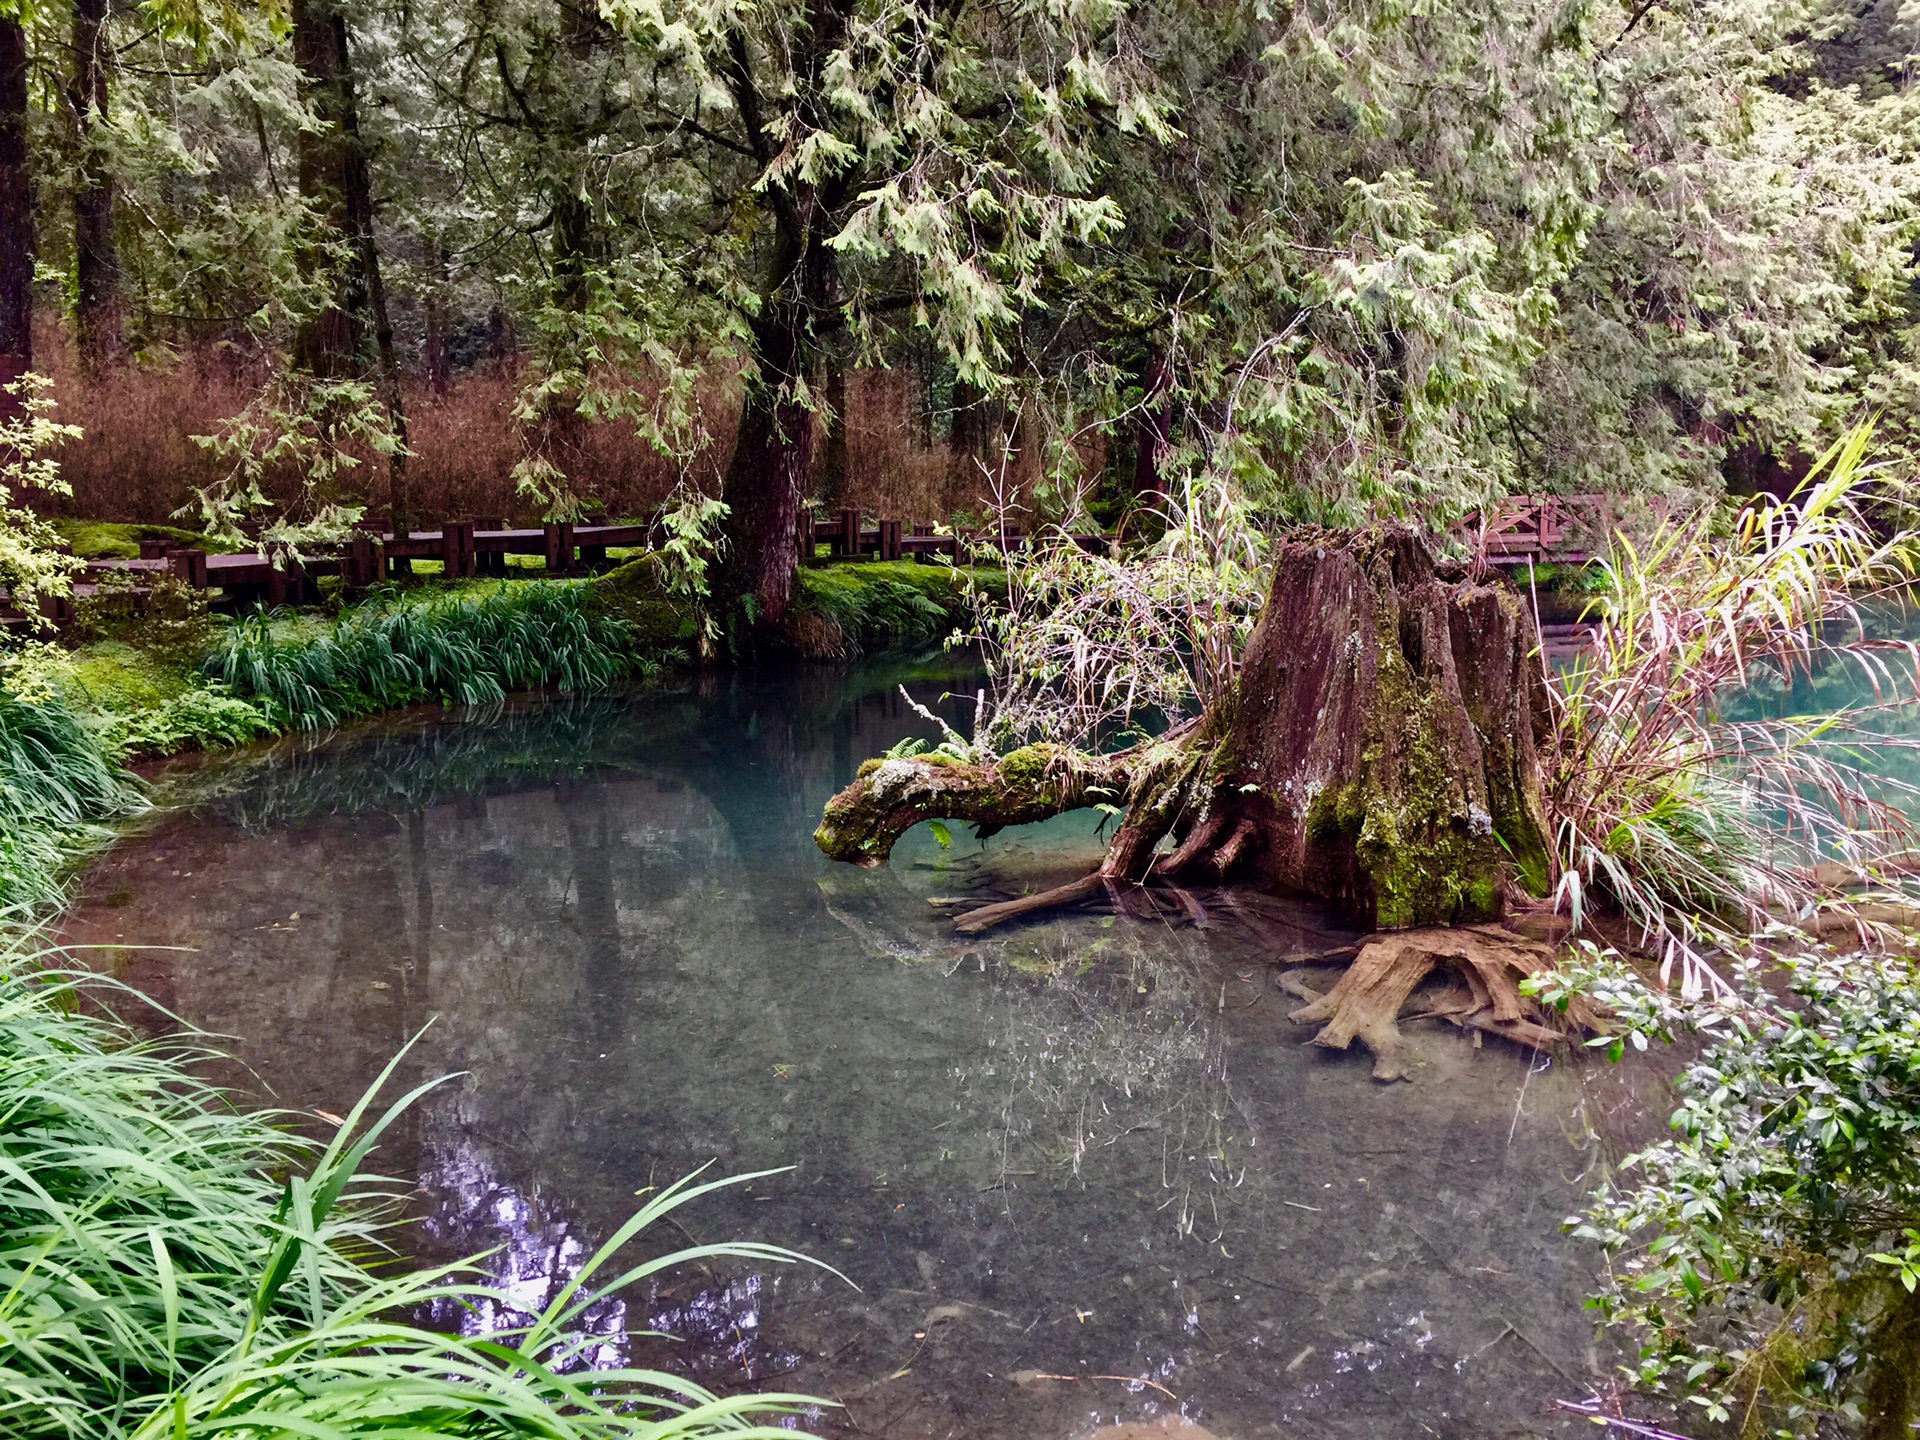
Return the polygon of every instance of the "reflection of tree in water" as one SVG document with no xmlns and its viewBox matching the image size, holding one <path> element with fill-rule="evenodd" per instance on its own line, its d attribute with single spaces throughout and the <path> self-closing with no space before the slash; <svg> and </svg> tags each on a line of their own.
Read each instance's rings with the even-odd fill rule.
<svg viewBox="0 0 1920 1440">
<path fill-rule="evenodd" d="M 292 736 L 233 763 L 209 766 L 178 778 L 169 788 L 169 798 L 261 834 L 330 816 L 382 812 L 406 815 L 446 798 L 594 774 L 619 761 L 621 742 L 630 735 L 629 699 L 604 695 L 534 702 L 524 707 L 495 706 L 448 712 L 385 731 Z"/>
<path fill-rule="evenodd" d="M 470 1337 L 526 1326 L 560 1296 L 593 1255 L 602 1238 L 585 1233 L 566 1205 L 539 1191 L 529 1194 L 502 1178 L 476 1142 L 464 1137 L 462 1126 L 440 1126 L 420 1183 L 428 1204 L 421 1226 L 430 1251 L 454 1257 L 490 1251 L 482 1267 L 507 1298 L 505 1303 L 441 1301 L 427 1307 L 425 1323 Z M 653 1364 L 705 1385 L 736 1386 L 794 1370 L 799 1357 L 769 1344 L 762 1330 L 771 1287 L 757 1271 L 720 1277 L 709 1266 L 687 1267 L 684 1273 L 657 1276 L 645 1297 L 604 1298 L 587 1307 L 569 1329 L 577 1349 L 561 1370 L 608 1369 Z"/>
<path fill-rule="evenodd" d="M 851 779 L 854 765 L 875 742 L 868 731 L 894 735 L 907 712 L 894 687 L 905 682 L 928 704 L 975 673 L 971 659 L 962 656 L 897 657 L 856 669 L 815 665 L 761 684 L 732 673 L 705 673 L 632 690 L 573 696 L 526 696 L 485 707 L 425 707 L 334 731 L 296 734 L 238 755 L 190 758 L 169 772 L 163 788 L 169 804 L 197 809 L 261 834 L 326 817 L 375 812 L 406 814 L 446 799 L 603 774 L 664 757 L 731 813 L 735 790 L 758 814 L 729 813 L 730 820 L 782 821 L 764 814 L 764 785 L 743 759 L 786 773 L 813 768 L 824 752 L 832 757 L 833 773 L 819 776 L 829 793 Z M 806 788 L 795 813 L 818 810 L 820 801 Z"/>
<path fill-rule="evenodd" d="M 993 1107 L 992 1144 L 1002 1183 L 1022 1175 L 1085 1188 L 1089 1169 L 1128 1162 L 1163 1191 L 1175 1232 L 1215 1243 L 1223 1231 L 1221 1199 L 1242 1182 L 1253 1136 L 1234 1108 L 1222 1037 L 1209 1018 L 1215 971 L 1198 932 L 1101 917 L 1019 933 L 980 953 L 1033 979 L 1008 981 L 983 1063 L 955 1075 L 963 1094 Z"/>
</svg>

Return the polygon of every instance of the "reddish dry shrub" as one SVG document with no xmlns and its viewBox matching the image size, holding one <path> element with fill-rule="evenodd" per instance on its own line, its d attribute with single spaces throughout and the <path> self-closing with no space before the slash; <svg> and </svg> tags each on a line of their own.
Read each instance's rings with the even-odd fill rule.
<svg viewBox="0 0 1920 1440">
<path fill-rule="evenodd" d="M 82 377 L 64 328 L 44 321 L 36 337 L 37 367 L 54 379 L 60 419 L 80 426 L 85 434 L 60 453 L 74 496 L 49 508 L 51 513 L 125 522 L 162 522 L 221 474 L 222 462 L 191 439 L 217 430 L 222 420 L 241 411 L 268 377 L 262 356 L 224 342 L 194 349 L 163 365 L 126 364 L 91 382 Z M 834 502 L 912 523 L 945 521 L 958 512 L 985 513 L 992 488 L 989 464 L 952 448 L 929 424 L 912 369 L 852 371 L 847 380 L 847 476 Z M 430 525 L 443 517 L 495 516 L 533 523 L 535 509 L 515 494 L 512 471 L 525 452 L 511 413 L 518 378 L 512 365 L 491 364 L 457 377 L 441 390 L 422 383 L 408 386 L 409 482 L 416 524 Z M 577 491 L 609 518 L 646 514 L 672 490 L 683 474 L 680 463 L 662 455 L 622 420 L 577 421 L 562 427 L 556 456 Z M 717 403 L 714 439 L 685 472 L 697 485 L 717 492 L 732 441 L 731 409 Z M 384 515 L 389 501 L 385 462 L 365 463 L 354 479 L 355 498 Z M 1029 445 L 1008 469 L 1009 490 L 1017 496 L 1030 494 L 1039 476 L 1039 455 Z M 269 488 L 281 504 L 294 498 L 297 484 L 290 475 Z M 827 448 L 821 435 L 815 448 L 817 470 L 824 467 Z"/>
</svg>

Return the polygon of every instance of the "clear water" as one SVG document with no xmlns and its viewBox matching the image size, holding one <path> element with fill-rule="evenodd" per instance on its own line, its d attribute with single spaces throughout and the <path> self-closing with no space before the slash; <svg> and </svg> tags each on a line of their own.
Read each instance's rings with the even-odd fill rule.
<svg viewBox="0 0 1920 1440">
<path fill-rule="evenodd" d="M 776 1386 L 838 1401 L 807 1422 L 824 1434 L 1046 1440 L 1129 1421 L 1153 1436 L 1480 1437 L 1574 1432 L 1553 1399 L 1582 1395 L 1609 1365 L 1581 1308 L 1594 1259 L 1559 1229 L 1601 1168 L 1597 1112 L 1632 1105 L 1591 1071 L 1416 1023 L 1414 1083 L 1379 1086 L 1364 1054 L 1320 1051 L 1284 1017 L 1297 1001 L 1274 962 L 1345 938 L 1324 915 L 1274 899 L 1200 892 L 1157 913 L 1074 912 L 981 940 L 957 941 L 934 898 L 1011 895 L 1084 873 L 1101 848 L 1090 815 L 942 849 L 923 826 L 879 872 L 830 865 L 809 840 L 823 803 L 867 756 L 926 726 L 898 698 L 900 679 L 930 703 L 967 677 L 942 662 L 705 679 L 655 694 L 521 703 L 486 715 L 423 712 L 333 736 L 175 768 L 160 779 L 167 807 L 93 871 L 70 938 L 125 948 L 97 952 L 161 1004 L 231 1041 L 239 1081 L 299 1110 L 344 1113 L 390 1055 L 426 1026 L 403 1077 L 462 1074 L 422 1103 L 375 1164 L 418 1180 L 427 1251 L 504 1245 L 496 1264 L 534 1306 L 657 1184 L 711 1163 L 711 1174 L 783 1170 L 704 1201 L 644 1245 L 745 1237 L 789 1246 L 836 1267 L 706 1266 L 596 1311 L 603 1353 L 673 1366 L 721 1389 Z"/>
</svg>

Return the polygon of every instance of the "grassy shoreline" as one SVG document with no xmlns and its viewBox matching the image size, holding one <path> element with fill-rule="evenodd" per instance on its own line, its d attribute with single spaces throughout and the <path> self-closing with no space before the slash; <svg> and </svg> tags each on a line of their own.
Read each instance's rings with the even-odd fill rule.
<svg viewBox="0 0 1920 1440">
<path fill-rule="evenodd" d="M 375 1139 L 421 1091 L 380 1110 L 377 1083 L 325 1147 L 291 1133 L 282 1116 L 197 1078 L 208 1053 L 193 1037 L 148 1042 L 79 1000 L 112 989 L 38 938 L 66 901 L 66 879 L 147 802 L 126 761 L 192 745 L 208 749 L 430 699 L 487 700 L 512 689 L 598 689 L 671 658 L 641 627 L 648 596 L 628 578 L 626 593 L 597 581 L 430 586 L 382 595 L 333 615 L 259 616 L 219 629 L 194 616 L 142 617 L 148 633 L 98 633 L 69 656 L 34 646 L 0 674 L 0 1431 L 29 1440 L 193 1440 L 214 1435 L 336 1437 L 390 1434 L 670 1440 L 793 1435 L 775 1422 L 822 1403 L 790 1394 L 719 1397 L 676 1376 L 627 1368 L 593 1369 L 575 1320 L 610 1291 L 643 1281 L 664 1266 L 729 1257 L 774 1264 L 798 1258 L 757 1244 L 703 1246 L 632 1265 L 621 1253 L 651 1225 L 726 1181 L 669 1186 L 608 1240 L 569 1290 L 544 1311 L 482 1336 L 444 1333 L 413 1323 L 429 1307 L 515 1314 L 475 1258 L 423 1272 L 398 1265 L 392 1184 L 359 1173 Z"/>
</svg>

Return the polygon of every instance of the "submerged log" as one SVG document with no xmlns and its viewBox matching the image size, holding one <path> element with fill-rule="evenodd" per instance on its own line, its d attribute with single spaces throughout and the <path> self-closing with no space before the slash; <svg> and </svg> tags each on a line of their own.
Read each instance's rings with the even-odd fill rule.
<svg viewBox="0 0 1920 1440">
<path fill-rule="evenodd" d="M 1411 531 L 1298 532 L 1279 547 L 1270 597 L 1246 652 L 1234 701 L 1160 739 L 1108 756 L 1039 744 L 975 766 L 932 755 L 867 763 L 856 782 L 830 802 L 815 839 L 834 858 L 877 865 L 910 826 L 926 819 L 968 819 L 993 830 L 1124 797 L 1124 816 L 1101 869 L 1076 886 L 959 918 L 969 930 L 1090 894 L 1102 883 L 1140 883 L 1152 877 L 1255 880 L 1277 890 L 1330 902 L 1371 929 L 1437 925 L 1496 917 L 1509 887 L 1544 884 L 1546 848 L 1535 746 L 1545 701 L 1533 619 L 1510 587 L 1443 573 Z M 1168 854 L 1155 853 L 1169 833 L 1180 842 Z"/>
</svg>

